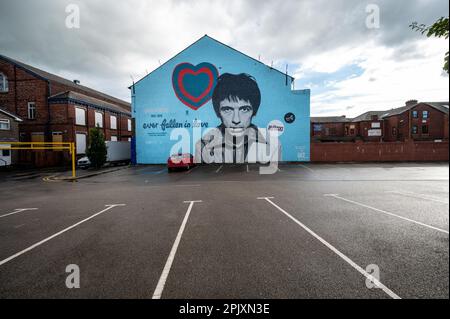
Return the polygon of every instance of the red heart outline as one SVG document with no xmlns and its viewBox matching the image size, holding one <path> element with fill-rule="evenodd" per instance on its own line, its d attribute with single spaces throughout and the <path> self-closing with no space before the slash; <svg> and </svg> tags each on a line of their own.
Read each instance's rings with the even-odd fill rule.
<svg viewBox="0 0 450 319">
<path fill-rule="evenodd" d="M 204 67 L 196 71 L 194 71 L 190 69 L 185 69 L 179 72 L 178 79 L 177 79 L 179 87 L 184 96 L 185 96 L 189 99 L 197 103 L 198 102 L 206 96 L 208 95 L 212 88 L 214 82 L 213 75 L 210 69 L 206 67 Z M 195 97 L 188 93 L 184 87 L 183 83 L 183 79 L 186 74 L 190 74 L 195 75 L 202 74 L 200 73 L 205 73 L 208 75 L 209 79 L 209 84 L 207 88 L 199 97 Z"/>
</svg>

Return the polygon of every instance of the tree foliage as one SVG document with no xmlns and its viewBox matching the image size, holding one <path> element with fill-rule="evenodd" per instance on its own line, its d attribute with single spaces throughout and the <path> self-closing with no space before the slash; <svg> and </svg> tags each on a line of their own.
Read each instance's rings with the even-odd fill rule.
<svg viewBox="0 0 450 319">
<path fill-rule="evenodd" d="M 423 24 L 418 24 L 417 22 L 413 22 L 410 26 L 413 30 L 420 32 L 427 35 L 428 38 L 433 36 L 439 38 L 443 37 L 447 40 L 449 37 L 449 17 L 440 17 L 432 26 L 427 26 Z M 443 69 L 449 74 L 449 52 L 447 51 L 445 55 L 444 64 Z"/>
<path fill-rule="evenodd" d="M 107 149 L 104 136 L 101 130 L 98 127 L 90 129 L 89 137 L 89 144 L 86 153 L 90 161 L 92 166 L 96 168 L 101 168 L 105 164 L 107 157 Z"/>
</svg>

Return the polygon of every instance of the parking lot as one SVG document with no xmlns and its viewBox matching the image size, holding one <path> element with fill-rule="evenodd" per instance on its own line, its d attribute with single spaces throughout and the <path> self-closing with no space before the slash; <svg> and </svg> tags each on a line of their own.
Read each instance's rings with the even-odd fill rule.
<svg viewBox="0 0 450 319">
<path fill-rule="evenodd" d="M 277 174 L 261 176 L 258 165 L 199 166 L 191 170 L 168 174 L 165 166 L 136 166 L 74 182 L 43 181 L 44 175 L 22 180 L 1 176 L 0 188 L 0 298 L 348 298 L 449 298 L 449 163 L 343 164 L 308 164 L 280 164 Z M 66 288 L 66 266 L 74 264 L 80 268 L 80 289 Z M 371 277 L 373 269 L 379 269 L 379 276 Z"/>
</svg>

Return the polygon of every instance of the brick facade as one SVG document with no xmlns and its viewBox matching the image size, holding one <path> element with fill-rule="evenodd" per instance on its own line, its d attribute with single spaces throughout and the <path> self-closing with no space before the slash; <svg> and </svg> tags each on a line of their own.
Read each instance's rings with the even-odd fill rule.
<svg viewBox="0 0 450 319">
<path fill-rule="evenodd" d="M 416 101 L 408 101 L 410 104 L 400 108 L 384 111 L 367 112 L 353 119 L 346 118 L 345 116 L 335 117 L 311 118 L 311 137 L 313 142 L 354 141 L 379 142 L 392 142 L 413 140 L 414 141 L 424 141 L 445 140 L 449 140 L 449 127 L 448 106 L 444 108 L 445 103 L 419 103 Z M 423 116 L 426 111 L 426 117 Z"/>
<path fill-rule="evenodd" d="M 24 120 L 19 126 L 21 141 L 31 141 L 36 133 L 42 133 L 46 142 L 54 141 L 54 134 L 62 133 L 62 142 L 76 142 L 75 132 L 83 132 L 88 133 L 90 128 L 95 127 L 95 112 L 101 112 L 103 116 L 103 130 L 106 140 L 110 140 L 112 136 L 117 136 L 118 140 L 126 141 L 133 135 L 127 128 L 127 121 L 131 119 L 130 104 L 83 86 L 79 85 L 11 59 L 0 56 L 0 72 L 8 78 L 8 92 L 0 92 L 0 106 L 17 115 Z M 75 124 L 75 107 L 84 108 L 87 112 L 86 126 L 79 126 Z M 20 157 L 21 162 L 32 162 L 39 166 L 46 163 L 35 160 L 38 156 L 27 154 Z M 34 119 L 29 118 L 28 103 L 33 102 L 36 110 Z M 117 129 L 111 129 L 110 122 L 110 115 L 117 117 Z M 55 162 L 60 162 L 64 159 L 59 155 L 54 155 L 59 158 Z M 53 160 L 46 158 L 47 163 L 53 163 Z"/>
</svg>

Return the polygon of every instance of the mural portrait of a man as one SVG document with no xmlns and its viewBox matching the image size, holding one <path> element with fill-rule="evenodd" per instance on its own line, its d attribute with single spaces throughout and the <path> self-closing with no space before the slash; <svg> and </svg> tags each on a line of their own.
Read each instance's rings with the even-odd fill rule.
<svg viewBox="0 0 450 319">
<path fill-rule="evenodd" d="M 252 123 L 252 119 L 258 112 L 261 102 L 261 93 L 256 81 L 252 76 L 243 73 L 239 74 L 224 73 L 217 80 L 217 84 L 214 89 L 212 97 L 212 102 L 214 110 L 221 123 L 218 127 L 211 130 L 204 135 L 196 144 L 196 161 L 207 163 L 240 163 L 278 161 L 279 157 L 279 145 L 270 145 L 269 140 L 259 131 L 257 126 Z"/>
</svg>

